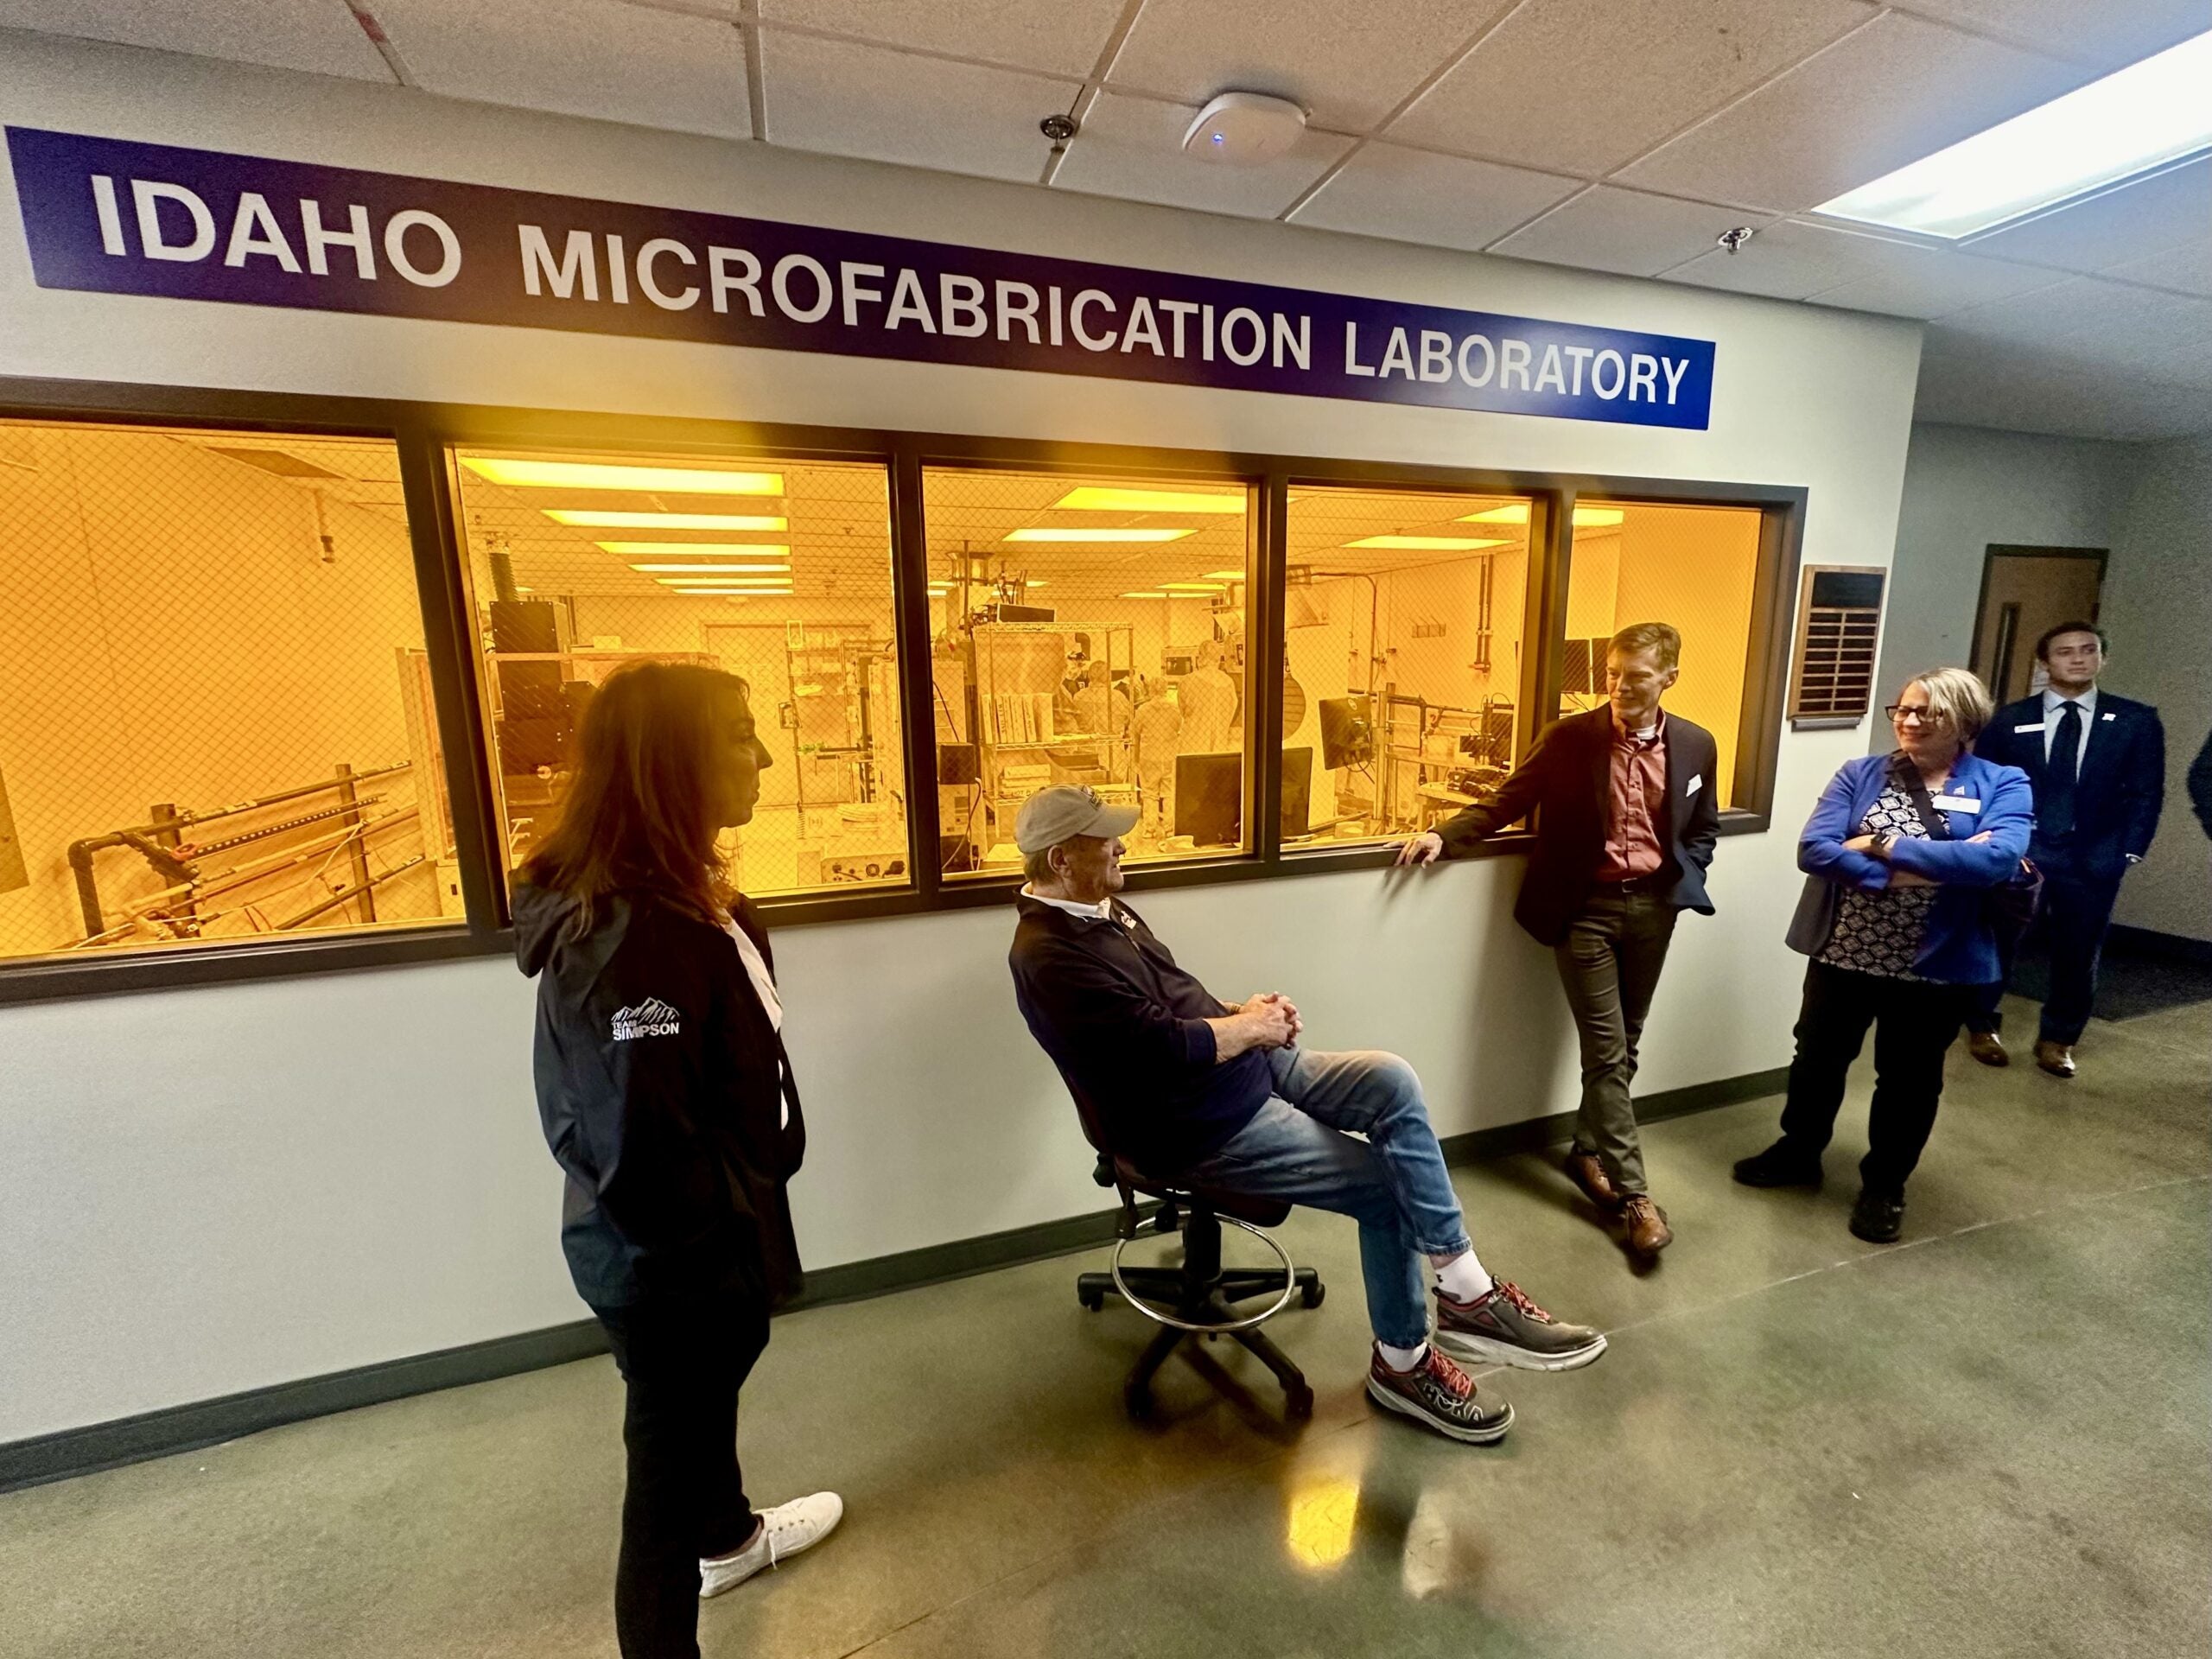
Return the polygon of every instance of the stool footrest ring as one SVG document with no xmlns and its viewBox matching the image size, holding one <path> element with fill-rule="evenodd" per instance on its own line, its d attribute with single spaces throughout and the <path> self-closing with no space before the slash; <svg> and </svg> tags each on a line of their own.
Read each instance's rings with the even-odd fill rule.
<svg viewBox="0 0 2212 1659">
<path fill-rule="evenodd" d="M 1116 1243 L 1110 1269 L 1115 1287 L 1130 1306 L 1157 1324 L 1190 1332 L 1226 1333 L 1254 1328 L 1283 1311 L 1297 1291 L 1296 1270 L 1284 1249 L 1264 1230 L 1234 1216 L 1217 1216 L 1219 1222 L 1237 1228 L 1267 1245 L 1281 1262 L 1285 1287 L 1275 1301 L 1262 1312 L 1228 1322 L 1193 1322 L 1161 1311 L 1131 1290 L 1122 1274 L 1122 1255 L 1133 1240 L 1122 1238 Z"/>
</svg>

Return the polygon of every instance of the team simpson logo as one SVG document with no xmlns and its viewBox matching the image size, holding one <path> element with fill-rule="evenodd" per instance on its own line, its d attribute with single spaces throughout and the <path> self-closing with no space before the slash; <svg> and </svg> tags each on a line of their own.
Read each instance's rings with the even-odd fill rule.
<svg viewBox="0 0 2212 1659">
<path fill-rule="evenodd" d="M 649 997 L 636 1007 L 618 1010 L 612 1018 L 612 1040 L 620 1042 L 647 1037 L 677 1034 L 680 1029 L 679 1012 L 658 998 Z"/>
</svg>

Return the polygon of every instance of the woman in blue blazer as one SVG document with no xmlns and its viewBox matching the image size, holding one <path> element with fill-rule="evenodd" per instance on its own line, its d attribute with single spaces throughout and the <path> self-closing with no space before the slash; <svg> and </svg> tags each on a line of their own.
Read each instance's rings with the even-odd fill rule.
<svg viewBox="0 0 2212 1659">
<path fill-rule="evenodd" d="M 1993 713 L 1990 695 L 1969 671 L 1944 667 L 1915 677 L 1888 710 L 1899 746 L 1892 753 L 1849 760 L 1825 789 L 1801 837 L 1799 863 L 1808 877 L 1787 943 L 1810 957 L 1779 1141 L 1733 1166 L 1736 1180 L 1752 1186 L 1817 1185 L 1849 1071 L 1870 1027 L 1875 1027 L 1876 1084 L 1851 1232 L 1873 1243 L 1894 1242 L 1902 1230 L 1904 1186 L 1932 1128 L 1942 1089 L 1944 1057 L 1972 1006 L 1972 991 L 2000 977 L 1996 940 L 1986 913 L 1987 892 L 2015 879 L 2034 825 L 2031 787 L 2023 771 L 1980 760 L 1968 747 Z"/>
</svg>

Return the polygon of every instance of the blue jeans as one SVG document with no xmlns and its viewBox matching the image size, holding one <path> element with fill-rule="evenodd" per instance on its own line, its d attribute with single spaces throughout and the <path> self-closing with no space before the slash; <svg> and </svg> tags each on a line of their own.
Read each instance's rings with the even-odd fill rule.
<svg viewBox="0 0 2212 1659">
<path fill-rule="evenodd" d="M 1256 1197 L 1276 1198 L 1350 1216 L 1359 1223 L 1363 1270 L 1370 1323 L 1376 1340 L 1397 1347 L 1414 1347 L 1426 1338 L 1428 1325 L 1425 1257 L 1460 1254 L 1471 1246 L 1414 1071 L 1397 1056 L 1376 1051 L 1325 1054 L 1289 1048 L 1269 1054 L 1274 1091 L 1255 1117 L 1224 1146 L 1186 1173 L 1192 1181 Z"/>
</svg>

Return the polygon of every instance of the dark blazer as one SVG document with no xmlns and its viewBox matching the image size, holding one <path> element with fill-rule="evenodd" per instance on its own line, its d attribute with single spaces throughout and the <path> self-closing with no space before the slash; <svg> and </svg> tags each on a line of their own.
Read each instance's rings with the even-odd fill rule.
<svg viewBox="0 0 2212 1659">
<path fill-rule="evenodd" d="M 1554 722 L 1489 802 L 1471 806 L 1438 827 L 1446 858 L 1461 855 L 1486 837 L 1535 812 L 1536 838 L 1514 912 L 1522 926 L 1543 944 L 1558 944 L 1591 894 L 1603 854 L 1611 791 L 1611 713 L 1610 704 Z M 1712 914 L 1704 880 L 1718 841 L 1717 747 L 1710 732 L 1671 712 L 1665 715 L 1667 783 L 1664 822 L 1655 826 L 1675 881 L 1670 899 L 1678 907 Z"/>
<path fill-rule="evenodd" d="M 2165 779 L 2164 741 L 2162 725 L 2155 708 L 2099 690 L 2075 785 L 2075 829 L 2068 849 L 2089 876 L 2115 879 L 2126 870 L 2127 856 L 2146 855 L 2160 817 Z M 2040 814 L 2047 775 L 2044 709 L 2041 692 L 2000 709 L 1974 744 L 1974 753 L 1997 764 L 2018 767 L 2029 776 Z M 2048 857 L 2051 849 L 2039 823 L 2030 857 Z"/>
<path fill-rule="evenodd" d="M 518 961 L 538 982 L 534 1076 L 547 1144 L 567 1176 L 561 1238 L 577 1292 L 592 1306 L 620 1306 L 652 1298 L 732 1291 L 765 1302 L 785 1299 L 801 1288 L 800 1267 L 785 1187 L 804 1158 L 805 1128 L 782 1044 L 747 975 L 735 942 L 722 930 L 641 891 L 617 895 L 587 932 L 577 931 L 575 903 L 566 896 L 520 882 L 515 894 Z M 766 931 L 748 902 L 738 899 L 734 916 L 773 971 Z"/>
</svg>

